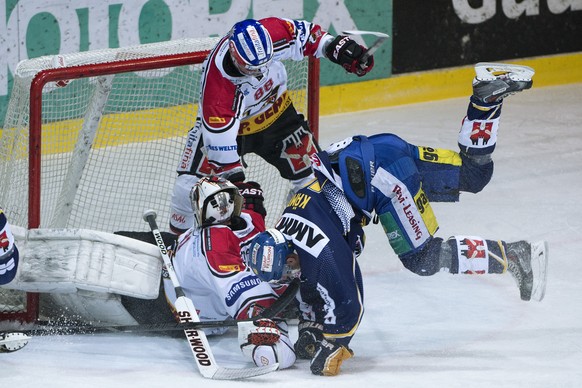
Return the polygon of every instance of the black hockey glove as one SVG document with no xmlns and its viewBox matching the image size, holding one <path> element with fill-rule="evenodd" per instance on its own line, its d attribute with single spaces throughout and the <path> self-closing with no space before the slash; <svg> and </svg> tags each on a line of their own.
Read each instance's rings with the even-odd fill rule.
<svg viewBox="0 0 582 388">
<path fill-rule="evenodd" d="M 235 184 L 239 190 L 239 192 L 244 199 L 244 209 L 255 211 L 264 217 L 266 217 L 267 213 L 266 209 L 264 206 L 264 201 L 263 192 L 261 188 L 259 183 L 251 181 L 247 182 L 235 182 Z"/>
<path fill-rule="evenodd" d="M 333 376 L 339 374 L 342 362 L 352 357 L 353 353 L 349 348 L 345 346 L 326 339 L 323 339 L 318 345 L 316 352 L 309 367 L 314 375 Z"/>
<path fill-rule="evenodd" d="M 346 36 L 339 35 L 327 45 L 325 52 L 326 57 L 331 60 L 331 61 L 340 65 L 347 71 L 355 74 L 361 77 L 371 71 L 374 65 L 374 60 L 372 55 L 365 59 L 363 57 L 366 51 L 366 49 L 350 38 Z"/>
<path fill-rule="evenodd" d="M 294 346 L 296 357 L 303 359 L 312 359 L 319 343 L 324 338 L 322 330 L 324 326 L 315 322 L 304 321 L 299 323 L 298 328 L 298 339 Z"/>
</svg>

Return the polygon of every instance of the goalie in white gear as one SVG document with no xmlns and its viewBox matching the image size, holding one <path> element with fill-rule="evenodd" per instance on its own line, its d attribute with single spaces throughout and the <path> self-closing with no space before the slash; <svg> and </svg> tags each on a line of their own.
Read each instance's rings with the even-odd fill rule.
<svg viewBox="0 0 582 388">
<path fill-rule="evenodd" d="M 180 236 L 170 253 L 177 277 L 187 297 L 191 299 L 198 310 L 201 320 L 245 319 L 254 317 L 273 304 L 287 286 L 270 284 L 261 280 L 245 263 L 242 256 L 254 236 L 265 229 L 264 216 L 255 210 L 246 207 L 237 187 L 225 179 L 215 176 L 209 176 L 199 180 L 191 191 L 190 198 L 196 221 L 195 225 Z M 256 365 L 269 365 L 278 361 L 280 368 L 287 368 L 295 362 L 293 346 L 288 338 L 287 325 L 283 320 L 261 319 L 239 330 L 240 345 L 244 354 L 250 356 Z M 169 280 L 164 280 L 166 294 L 170 302 L 175 301 L 174 288 Z M 222 334 L 224 330 L 206 330 L 207 334 Z M 252 208 L 258 207 L 256 202 Z"/>
</svg>

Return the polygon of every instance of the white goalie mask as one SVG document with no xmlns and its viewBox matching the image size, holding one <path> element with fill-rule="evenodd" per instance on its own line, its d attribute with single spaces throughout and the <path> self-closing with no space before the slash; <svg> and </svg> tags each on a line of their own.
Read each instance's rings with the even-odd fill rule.
<svg viewBox="0 0 582 388">
<path fill-rule="evenodd" d="M 234 216 L 240 215 L 243 202 L 243 198 L 239 193 L 238 188 L 229 181 L 223 178 L 216 176 L 208 176 L 200 179 L 192 189 L 190 193 L 190 198 L 195 217 L 198 225 L 202 227 L 215 224 L 221 224 L 227 222 Z"/>
</svg>

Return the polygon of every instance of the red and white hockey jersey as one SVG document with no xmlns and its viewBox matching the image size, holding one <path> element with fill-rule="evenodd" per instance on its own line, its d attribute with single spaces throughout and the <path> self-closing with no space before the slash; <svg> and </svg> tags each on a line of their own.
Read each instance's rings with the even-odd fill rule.
<svg viewBox="0 0 582 388">
<path fill-rule="evenodd" d="M 187 297 L 191 299 L 199 313 L 201 320 L 222 320 L 232 317 L 240 320 L 254 315 L 251 310 L 254 305 L 268 308 L 277 298 L 277 294 L 268 283 L 263 282 L 244 264 L 241 254 L 247 248 L 252 237 L 265 229 L 264 221 L 260 215 L 251 211 L 243 211 L 241 217 L 246 223 L 246 227 L 236 231 L 225 225 L 215 225 L 203 228 L 192 228 L 179 237 L 173 259 L 173 263 L 177 277 Z M 173 290 L 166 286 L 166 292 L 172 300 Z"/>
<path fill-rule="evenodd" d="M 259 20 L 271 35 L 274 48 L 274 57 L 266 73 L 261 77 L 257 78 L 250 76 L 233 76 L 226 73 L 225 64 L 230 60 L 227 56 L 229 47 L 228 36 L 223 37 L 209 55 L 203 65 L 200 100 L 195 131 L 202 125 L 203 141 L 207 148 L 207 160 L 217 166 L 235 163 L 239 160 L 236 139 L 238 135 L 247 135 L 262 131 L 275 121 L 292 102 L 287 92 L 287 72 L 281 60 L 302 60 L 305 56 L 323 57 L 325 43 L 334 38 L 322 30 L 320 26 L 309 22 L 271 17 Z M 196 143 L 189 140 L 177 171 L 192 171 Z"/>
</svg>

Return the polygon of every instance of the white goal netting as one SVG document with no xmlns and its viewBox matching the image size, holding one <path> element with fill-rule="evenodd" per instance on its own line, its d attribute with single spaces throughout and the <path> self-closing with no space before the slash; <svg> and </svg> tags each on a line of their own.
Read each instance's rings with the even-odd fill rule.
<svg viewBox="0 0 582 388">
<path fill-rule="evenodd" d="M 31 214 L 41 228 L 81 228 L 108 232 L 121 231 L 149 231 L 148 226 L 142 219 L 143 210 L 150 209 L 157 211 L 160 228 L 167 231 L 169 222 L 169 204 L 177 167 L 188 131 L 194 125 L 199 94 L 200 58 L 186 64 L 167 67 L 164 61 L 151 60 L 190 53 L 199 55 L 213 48 L 218 38 L 178 40 L 119 49 L 111 49 L 37 58 L 21 62 L 15 71 L 13 89 L 0 139 L 0 204 L 12 224 L 27 228 Z M 253 154 L 245 157 L 247 179 L 258 181 L 264 188 L 268 213 L 267 226 L 273 225 L 283 209 L 291 185 L 281 178 L 276 170 Z M 295 108 L 308 115 L 308 60 L 285 63 L 289 77 L 288 86 Z M 34 98 L 31 105 L 31 84 L 42 70 L 64 67 L 72 79 L 63 88 L 50 81 L 42 89 L 40 105 Z M 128 61 L 148 62 L 147 69 L 102 75 L 103 70 Z M 30 128 L 40 120 L 40 139 L 33 139 L 41 147 L 30 149 Z M 78 75 L 78 66 L 93 64 L 95 73 Z M 39 169 L 30 164 L 30 154 L 40 159 Z M 0 314 L 7 306 L 0 293 Z M 22 303 L 13 302 L 19 310 Z M 40 201 L 32 200 L 39 195 Z"/>
</svg>

